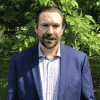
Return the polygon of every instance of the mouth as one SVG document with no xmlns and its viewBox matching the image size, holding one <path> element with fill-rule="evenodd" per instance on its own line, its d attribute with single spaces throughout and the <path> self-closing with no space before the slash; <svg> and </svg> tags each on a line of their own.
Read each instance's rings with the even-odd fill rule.
<svg viewBox="0 0 100 100">
<path fill-rule="evenodd" d="M 56 39 L 50 38 L 46 38 L 46 40 L 54 40 Z"/>
<path fill-rule="evenodd" d="M 53 40 L 47 39 L 44 40 L 48 41 L 52 41 Z"/>
</svg>

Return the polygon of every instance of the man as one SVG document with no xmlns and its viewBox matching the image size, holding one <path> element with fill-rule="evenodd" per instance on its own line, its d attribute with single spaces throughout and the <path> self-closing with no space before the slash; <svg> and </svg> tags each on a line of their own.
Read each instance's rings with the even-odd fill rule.
<svg viewBox="0 0 100 100">
<path fill-rule="evenodd" d="M 37 23 L 34 24 L 35 31 L 38 35 L 39 41 L 39 43 L 38 43 L 32 47 L 22 51 L 21 53 L 17 53 L 16 55 L 12 56 L 10 63 L 8 79 L 8 83 L 6 100 L 57 100 L 96 100 L 94 96 L 93 89 L 93 85 L 91 76 L 90 67 L 87 54 L 84 53 L 62 44 L 60 41 L 61 35 L 62 35 L 65 28 L 64 22 L 60 12 L 55 8 L 51 7 L 51 9 L 42 10 L 41 9 L 39 13 L 38 11 L 39 17 L 37 17 Z"/>
</svg>

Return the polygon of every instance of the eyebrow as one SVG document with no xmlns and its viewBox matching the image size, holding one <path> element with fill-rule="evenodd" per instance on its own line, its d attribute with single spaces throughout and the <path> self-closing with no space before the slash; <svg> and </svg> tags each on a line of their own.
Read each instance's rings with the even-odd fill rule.
<svg viewBox="0 0 100 100">
<path fill-rule="evenodd" d="M 51 25 L 47 23 L 41 23 L 41 25 L 48 24 L 46 25 Z M 59 25 L 61 24 L 55 23 L 52 25 Z"/>
</svg>

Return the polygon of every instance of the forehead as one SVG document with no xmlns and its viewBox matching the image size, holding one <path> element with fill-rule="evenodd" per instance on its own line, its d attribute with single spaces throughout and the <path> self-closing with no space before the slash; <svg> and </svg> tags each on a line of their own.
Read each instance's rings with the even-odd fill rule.
<svg viewBox="0 0 100 100">
<path fill-rule="evenodd" d="M 44 23 L 51 24 L 62 24 L 62 19 L 61 15 L 57 12 L 42 12 L 40 15 L 39 20 L 40 24 L 46 24 Z"/>
</svg>

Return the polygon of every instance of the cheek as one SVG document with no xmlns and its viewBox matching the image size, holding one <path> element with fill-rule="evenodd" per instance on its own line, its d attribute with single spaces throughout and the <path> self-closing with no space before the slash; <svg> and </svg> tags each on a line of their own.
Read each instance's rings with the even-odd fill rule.
<svg viewBox="0 0 100 100">
<path fill-rule="evenodd" d="M 44 33 L 46 30 L 45 28 L 41 27 L 39 29 L 40 32 Z"/>
<path fill-rule="evenodd" d="M 61 36 L 63 32 L 62 28 L 58 28 L 56 32 L 60 34 L 58 35 Z"/>
<path fill-rule="evenodd" d="M 61 31 L 60 30 L 57 34 L 59 39 L 60 37 L 61 39 L 61 35 L 64 33 Z"/>
<path fill-rule="evenodd" d="M 43 35 L 43 31 L 42 30 L 38 30 L 38 35 L 41 37 Z"/>
</svg>

